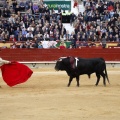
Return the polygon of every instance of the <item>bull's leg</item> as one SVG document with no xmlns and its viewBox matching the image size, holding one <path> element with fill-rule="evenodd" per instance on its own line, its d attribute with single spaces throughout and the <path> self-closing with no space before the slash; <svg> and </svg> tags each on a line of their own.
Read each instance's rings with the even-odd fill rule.
<svg viewBox="0 0 120 120">
<path fill-rule="evenodd" d="M 100 74 L 97 74 L 96 72 L 97 80 L 97 81 L 95 85 L 97 86 L 100 80 Z"/>
<path fill-rule="evenodd" d="M 77 85 L 79 88 L 79 76 L 76 77 Z"/>
<path fill-rule="evenodd" d="M 74 78 L 70 76 L 69 79 L 68 87 L 69 87 L 73 79 Z"/>
<path fill-rule="evenodd" d="M 101 75 L 103 78 L 103 83 L 105 87 L 106 85 L 106 77 L 104 73 L 101 74 Z"/>
</svg>

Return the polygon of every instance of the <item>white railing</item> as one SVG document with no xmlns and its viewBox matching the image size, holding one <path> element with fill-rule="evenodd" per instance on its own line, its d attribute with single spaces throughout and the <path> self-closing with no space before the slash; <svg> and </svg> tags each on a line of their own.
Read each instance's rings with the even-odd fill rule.
<svg viewBox="0 0 120 120">
<path fill-rule="evenodd" d="M 44 67 L 42 68 L 46 67 L 44 68 L 51 67 L 53 68 L 55 66 L 56 62 L 57 61 L 30 61 L 26 62 L 28 61 L 22 61 L 24 62 L 19 62 L 26 65 L 30 67 L 31 68 L 39 68 Z M 115 68 L 120 68 L 120 61 L 106 61 L 106 64 L 109 69 L 109 67 L 112 68 L 110 67 Z"/>
</svg>

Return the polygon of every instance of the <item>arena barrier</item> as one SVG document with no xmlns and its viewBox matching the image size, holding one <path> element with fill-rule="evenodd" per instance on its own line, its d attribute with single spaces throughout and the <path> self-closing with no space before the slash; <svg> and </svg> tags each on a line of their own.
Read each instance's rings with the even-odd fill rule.
<svg viewBox="0 0 120 120">
<path fill-rule="evenodd" d="M 50 67 L 55 65 L 55 61 L 59 58 L 62 57 L 71 56 L 85 58 L 91 58 L 100 57 L 104 58 L 107 64 L 108 65 L 114 67 L 119 67 L 120 59 L 120 48 L 96 48 L 92 47 L 94 48 L 90 48 L 72 49 L 1 49 L 0 52 L 0 57 L 7 60 L 14 61 L 18 61 L 25 64 L 29 65 L 31 67 L 42 67 L 42 66 L 46 67 Z"/>
<path fill-rule="evenodd" d="M 54 68 L 56 63 L 56 61 L 46 61 L 42 62 L 19 62 L 26 65 L 30 67 L 31 68 Z M 106 61 L 106 64 L 108 68 L 120 68 L 120 61 Z"/>
</svg>

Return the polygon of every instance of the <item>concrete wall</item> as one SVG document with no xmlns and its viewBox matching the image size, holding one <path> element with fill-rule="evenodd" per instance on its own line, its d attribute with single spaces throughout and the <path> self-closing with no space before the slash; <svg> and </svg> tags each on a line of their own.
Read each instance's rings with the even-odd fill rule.
<svg viewBox="0 0 120 120">
<path fill-rule="evenodd" d="M 72 56 L 76 57 L 89 58 L 101 57 L 105 59 L 107 61 L 120 61 L 120 48 L 108 48 L 104 49 L 100 47 L 101 48 L 97 47 L 85 48 L 87 47 L 79 49 L 1 49 L 0 52 L 0 57 L 2 57 L 4 59 L 12 61 L 19 61 L 23 62 L 25 61 L 29 62 L 28 61 L 32 62 L 37 61 L 54 61 L 58 59 L 60 57 Z"/>
<path fill-rule="evenodd" d="M 31 63 L 33 62 L 29 63 L 27 63 L 21 62 L 31 68 L 37 68 L 35 69 L 44 68 L 48 68 L 46 69 L 51 68 L 53 68 L 54 70 L 55 64 L 57 62 L 50 63 L 52 62 L 48 63 L 50 62 L 42 63 Z M 120 62 L 117 63 L 111 62 L 112 63 L 108 62 L 110 63 L 106 62 L 106 67 L 109 68 L 120 68 Z"/>
</svg>

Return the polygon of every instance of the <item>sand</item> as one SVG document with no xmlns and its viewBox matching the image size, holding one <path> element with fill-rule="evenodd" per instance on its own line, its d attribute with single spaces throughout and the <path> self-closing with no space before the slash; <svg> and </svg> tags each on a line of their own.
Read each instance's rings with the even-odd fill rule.
<svg viewBox="0 0 120 120">
<path fill-rule="evenodd" d="M 40 68 L 42 69 L 33 69 L 34 73 L 28 81 L 22 84 L 12 87 L 7 86 L 5 82 L 2 79 L 1 74 L 0 77 L 0 86 L 1 84 L 0 93 L 0 120 L 119 120 L 120 118 L 120 69 L 116 68 L 110 69 L 108 69 L 108 74 L 110 81 L 111 84 L 109 86 L 108 82 L 106 87 L 104 87 L 102 77 L 98 86 L 96 88 L 95 84 L 96 80 L 96 76 L 93 74 L 89 80 L 86 74 L 80 77 L 80 87 L 76 87 L 76 82 L 75 78 L 72 82 L 70 87 L 67 87 L 68 81 L 68 77 L 66 73 L 61 71 L 57 72 L 53 69 L 52 68 L 46 69 Z"/>
</svg>

